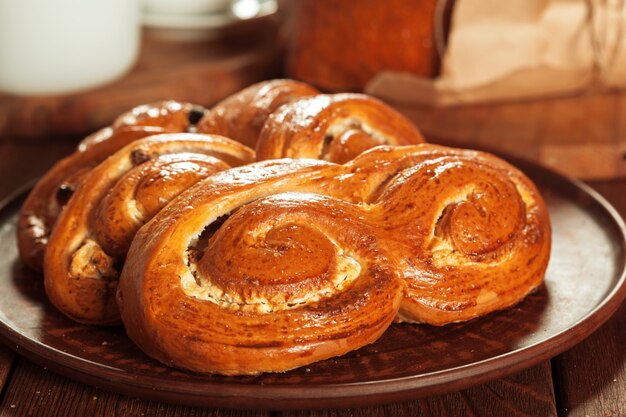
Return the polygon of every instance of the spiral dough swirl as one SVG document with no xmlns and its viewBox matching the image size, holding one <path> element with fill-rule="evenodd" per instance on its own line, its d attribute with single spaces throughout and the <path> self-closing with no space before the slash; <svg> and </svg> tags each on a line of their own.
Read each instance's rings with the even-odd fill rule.
<svg viewBox="0 0 626 417">
<path fill-rule="evenodd" d="M 260 133 L 257 148 L 257 160 L 263 160 L 287 157 L 292 158 L 314 158 L 340 163 L 345 163 L 367 150 L 380 145 L 407 145 L 424 143 L 422 135 L 412 123 L 394 109 L 380 101 L 366 95 L 344 93 L 326 95 L 322 94 L 298 99 L 282 106 L 269 115 Z"/>
<path fill-rule="evenodd" d="M 542 282 L 550 251 L 550 225 L 545 205 L 534 185 L 519 170 L 489 154 L 423 144 L 403 147 L 376 147 L 344 165 L 308 159 L 267 161 L 217 173 L 190 188 L 148 222 L 133 239 L 119 286 L 118 301 L 127 333 L 146 353 L 164 363 L 200 372 L 227 374 L 249 374 L 286 370 L 354 350 L 377 339 L 395 319 L 441 325 L 470 319 L 515 304 Z"/>
<path fill-rule="evenodd" d="M 43 267 L 43 259 L 49 237 L 59 215 L 86 174 L 113 153 L 132 142 L 145 137 L 168 132 L 191 132 L 195 130 L 195 124 L 204 114 L 206 110 L 200 106 L 172 101 L 165 101 L 156 103 L 138 106 L 119 116 L 111 126 L 102 129 L 90 135 L 81 142 L 74 153 L 56 163 L 38 182 L 29 194 L 22 207 L 18 221 L 18 245 L 21 259 L 34 270 L 41 271 Z"/>
<path fill-rule="evenodd" d="M 176 196 L 200 180 L 218 171 L 251 162 L 255 153 L 243 145 L 220 136 L 186 133 L 157 135 L 133 142 L 114 154 L 87 174 L 68 203 L 50 237 L 44 260 L 44 282 L 48 297 L 59 310 L 76 321 L 92 324 L 113 324 L 119 322 L 119 314 L 115 299 L 118 278 L 124 263 L 128 247 L 138 229 Z"/>
</svg>

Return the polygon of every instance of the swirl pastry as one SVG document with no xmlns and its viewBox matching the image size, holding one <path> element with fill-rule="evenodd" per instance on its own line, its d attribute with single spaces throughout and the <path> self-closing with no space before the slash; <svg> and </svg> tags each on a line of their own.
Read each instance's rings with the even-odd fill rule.
<svg viewBox="0 0 626 417">
<path fill-rule="evenodd" d="M 219 136 L 188 133 L 158 135 L 136 141 L 119 150 L 87 174 L 76 190 L 58 219 L 47 246 L 44 262 L 44 282 L 47 295 L 54 305 L 66 315 L 79 322 L 95 324 L 113 324 L 120 320 L 115 298 L 118 277 L 124 262 L 127 249 L 136 231 L 149 219 L 178 194 L 198 181 L 218 171 L 251 162 L 254 158 L 254 151 L 237 142 Z"/>
<path fill-rule="evenodd" d="M 364 176 L 380 182 L 377 188 L 368 190 L 370 198 L 375 197 L 375 204 L 370 213 L 384 231 L 386 244 L 393 252 L 396 267 L 406 285 L 405 292 L 397 320 L 440 325 L 467 320 L 512 306 L 541 284 L 549 260 L 551 244 L 550 222 L 546 205 L 533 183 L 521 172 L 501 159 L 486 153 L 424 145 L 432 150 L 419 152 L 406 148 L 387 149 L 387 154 L 381 159 L 382 151 L 367 153 L 354 164 L 359 173 L 354 180 Z"/>
<path fill-rule="evenodd" d="M 283 106 L 270 115 L 261 131 L 257 148 L 257 160 L 275 159 L 284 157 L 321 159 L 339 163 L 346 162 L 368 149 L 381 145 L 410 145 L 424 142 L 423 137 L 414 125 L 398 112 L 380 101 L 366 95 L 345 93 L 332 95 L 318 95 L 297 100 Z"/>
<path fill-rule="evenodd" d="M 550 249 L 550 225 L 545 205 L 533 184 L 514 167 L 488 154 L 422 144 L 404 147 L 376 147 L 344 165 L 309 159 L 266 161 L 217 173 L 183 193 L 142 228 L 132 242 L 120 281 L 118 301 L 127 333 L 147 354 L 169 365 L 206 373 L 237 374 L 283 371 L 354 350 L 377 339 L 395 318 L 438 325 L 468 319 L 513 305 L 542 282 Z"/>
<path fill-rule="evenodd" d="M 147 136 L 169 132 L 184 132 L 193 130 L 196 122 L 204 115 L 205 109 L 198 106 L 170 101 L 139 106 L 120 116 L 111 127 L 105 128 L 85 138 L 74 153 L 54 165 L 37 183 L 22 206 L 18 222 L 18 244 L 21 259 L 34 270 L 42 270 L 44 252 L 52 228 L 59 214 L 86 173 L 113 153 L 133 141 Z"/>
<path fill-rule="evenodd" d="M 316 89 L 304 83 L 298 81 L 285 79 L 278 79 L 257 83 L 225 99 L 213 107 L 198 124 L 198 131 L 204 133 L 210 133 L 222 135 L 239 141 L 252 148 L 256 147 L 260 132 L 268 116 L 282 105 L 303 97 L 319 94 Z"/>
</svg>

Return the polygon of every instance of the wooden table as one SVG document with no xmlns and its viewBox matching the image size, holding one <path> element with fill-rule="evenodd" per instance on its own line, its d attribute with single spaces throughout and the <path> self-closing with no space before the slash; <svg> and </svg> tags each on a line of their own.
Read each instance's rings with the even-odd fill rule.
<svg viewBox="0 0 626 417">
<path fill-rule="evenodd" d="M 236 416 L 418 416 L 626 416 L 626 325 L 626 307 L 622 306 L 606 324 L 580 344 L 553 359 L 513 375 L 459 392 L 402 403 L 348 410 L 265 412 L 204 409 L 175 405 L 125 396 L 75 382 L 32 363 L 7 347 L 0 347 L 0 416 Z M 576 162 L 586 171 L 573 172 L 587 176 L 606 179 L 589 182 L 593 187 L 609 199 L 622 215 L 626 217 L 626 179 L 607 179 L 619 175 L 621 167 L 609 170 L 602 163 L 602 155 L 613 158 L 612 150 L 621 149 L 626 126 L 623 116 L 626 93 L 606 93 L 522 103 L 474 106 L 455 109 L 416 109 L 404 107 L 400 109 L 418 123 L 427 136 L 445 137 L 473 146 L 490 147 L 549 162 L 545 160 L 546 143 L 580 144 L 576 154 L 580 158 L 581 149 L 596 151 L 591 155 L 595 165 L 580 161 Z M 38 176 L 56 159 L 70 152 L 78 136 L 73 132 L 61 130 L 66 136 L 59 137 L 46 130 L 49 125 L 41 125 L 38 131 L 12 132 L 7 128 L 0 137 L 0 196 L 4 196 L 18 185 Z M 14 98 L 0 98 L 0 105 L 16 110 Z M 47 104 L 59 102 L 50 99 L 40 99 Z M 65 120 L 61 120 L 63 126 L 72 126 Z M 109 99 L 104 91 L 103 103 Z M 132 84 L 128 79 L 121 83 Z M 621 156 L 612 160 L 621 161 Z"/>
</svg>

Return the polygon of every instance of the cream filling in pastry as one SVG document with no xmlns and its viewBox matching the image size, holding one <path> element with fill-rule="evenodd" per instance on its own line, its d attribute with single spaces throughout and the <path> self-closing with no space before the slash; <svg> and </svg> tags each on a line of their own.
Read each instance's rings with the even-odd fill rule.
<svg viewBox="0 0 626 417">
<path fill-rule="evenodd" d="M 369 136 L 381 142 L 381 144 L 385 144 L 389 143 L 388 139 L 377 130 L 360 119 L 353 117 L 348 117 L 331 124 L 327 130 L 326 135 L 336 138 L 348 131 L 354 129 L 358 129 L 360 130 Z"/>
<path fill-rule="evenodd" d="M 344 251 L 331 238 L 335 251 L 335 268 L 332 278 L 327 280 L 320 280 L 321 285 L 313 291 L 297 294 L 290 297 L 279 291 L 268 297 L 261 294 L 263 286 L 259 286 L 258 291 L 251 291 L 245 295 L 235 291 L 226 291 L 212 281 L 210 277 L 200 276 L 195 262 L 188 256 L 187 269 L 181 277 L 181 285 L 185 295 L 201 300 L 208 301 L 227 309 L 249 311 L 259 313 L 268 313 L 296 308 L 311 303 L 317 302 L 338 292 L 342 291 L 358 278 L 362 270 L 360 262 L 353 256 Z M 262 232 L 256 231 L 255 235 Z"/>
</svg>

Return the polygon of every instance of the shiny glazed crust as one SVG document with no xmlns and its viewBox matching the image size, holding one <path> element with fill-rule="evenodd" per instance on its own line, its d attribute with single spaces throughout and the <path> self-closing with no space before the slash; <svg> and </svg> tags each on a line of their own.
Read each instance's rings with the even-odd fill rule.
<svg viewBox="0 0 626 417">
<path fill-rule="evenodd" d="M 514 167 L 488 154 L 423 144 L 403 147 L 377 147 L 342 165 L 312 159 L 267 161 L 217 173 L 184 192 L 143 227 L 132 242 L 120 281 L 118 300 L 127 334 L 149 355 L 166 364 L 198 372 L 234 375 L 283 371 L 348 352 L 375 341 L 395 319 L 439 325 L 471 319 L 514 304 L 542 283 L 550 251 L 550 225 L 546 206 L 533 184 Z"/>
<path fill-rule="evenodd" d="M 415 126 L 397 111 L 378 100 L 365 95 L 344 93 L 346 94 L 318 95 L 293 101 L 281 107 L 270 115 L 262 129 L 257 147 L 257 160 L 266 160 L 286 157 L 293 158 L 310 158 L 321 159 L 344 164 L 366 150 L 379 145 L 407 145 L 423 143 L 424 139 Z"/>
<path fill-rule="evenodd" d="M 198 124 L 198 132 L 218 134 L 237 140 L 250 147 L 255 148 L 257 143 L 260 132 L 268 116 L 282 105 L 303 97 L 319 94 L 317 90 L 307 84 L 298 81 L 286 79 L 278 79 L 258 83 L 246 88 L 215 105 Z"/>
<path fill-rule="evenodd" d="M 56 163 L 37 183 L 23 204 L 18 222 L 18 245 L 21 259 L 33 269 L 41 271 L 43 266 L 43 257 L 49 236 L 59 214 L 85 175 L 93 168 L 117 150 L 138 139 L 157 134 L 171 132 L 186 132 L 194 129 L 193 121 L 201 118 L 205 111 L 202 107 L 173 101 L 167 101 L 139 106 L 118 117 L 112 126 L 101 129 L 83 140 L 74 153 Z"/>
<path fill-rule="evenodd" d="M 216 172 L 253 161 L 254 151 L 237 142 L 219 136 L 188 133 L 158 135 L 136 141 L 121 149 L 85 175 L 58 219 L 47 246 L 44 262 L 44 278 L 46 293 L 54 305 L 65 314 L 76 321 L 93 324 L 113 324 L 120 321 L 115 297 L 118 279 L 131 240 L 138 229 L 167 203 L 199 180 Z"/>
</svg>

